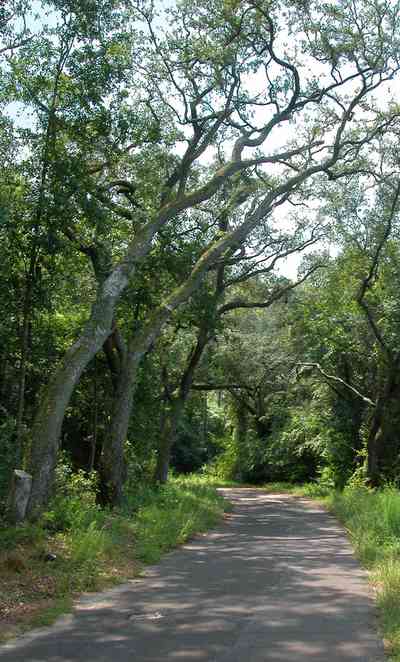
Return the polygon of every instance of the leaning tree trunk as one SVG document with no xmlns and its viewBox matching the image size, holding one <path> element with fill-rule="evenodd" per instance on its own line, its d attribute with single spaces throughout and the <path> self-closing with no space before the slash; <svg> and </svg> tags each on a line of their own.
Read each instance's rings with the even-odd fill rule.
<svg viewBox="0 0 400 662">
<path fill-rule="evenodd" d="M 159 336 L 165 322 L 170 316 L 175 306 L 179 304 L 181 301 L 180 297 L 171 298 L 171 306 L 160 306 L 152 315 L 147 324 L 134 333 L 130 339 L 126 356 L 121 367 L 116 394 L 114 398 L 108 437 L 104 445 L 101 462 L 101 490 L 104 501 L 113 506 L 117 506 L 121 504 L 125 470 L 124 452 L 137 380 L 138 370 L 142 359 Z"/>
<path fill-rule="evenodd" d="M 115 273 L 106 281 L 100 289 L 90 317 L 80 338 L 67 352 L 52 377 L 42 396 L 32 431 L 32 442 L 30 462 L 30 472 L 32 476 L 32 489 L 27 511 L 27 515 L 32 519 L 46 504 L 49 497 L 59 448 L 61 429 L 66 409 L 68 405 L 74 388 L 81 376 L 85 368 L 102 346 L 111 331 L 114 309 L 117 299 L 128 281 L 123 273 Z"/>
<path fill-rule="evenodd" d="M 62 424 L 73 390 L 86 367 L 102 346 L 112 331 L 113 317 L 116 304 L 134 273 L 137 262 L 145 256 L 151 246 L 151 242 L 157 227 L 153 224 L 148 224 L 135 238 L 123 259 L 98 288 L 97 296 L 90 316 L 80 337 L 67 352 L 49 382 L 45 390 L 33 425 L 30 470 L 33 478 L 31 496 L 26 515 L 32 519 L 48 502 L 56 464 Z"/>
<path fill-rule="evenodd" d="M 142 359 L 159 336 L 165 322 L 169 317 L 173 309 L 172 305 L 168 307 L 162 306 L 155 311 L 148 322 L 131 337 L 125 358 L 121 366 L 116 393 L 114 398 L 108 435 L 103 448 L 101 463 L 101 489 L 103 500 L 110 505 L 115 507 L 121 504 L 125 475 L 124 451 L 132 409 L 139 367 Z M 176 305 L 180 302 L 177 298 Z"/>
<path fill-rule="evenodd" d="M 166 409 L 158 447 L 157 462 L 154 477 L 155 482 L 162 484 L 167 482 L 172 448 L 176 440 L 177 430 L 185 409 L 185 405 L 191 389 L 196 371 L 199 365 L 205 349 L 210 339 L 210 331 L 213 325 L 211 316 L 208 314 L 201 325 L 198 332 L 196 345 L 192 349 L 188 355 L 185 368 L 181 377 L 177 395 L 169 399 L 169 408 Z"/>
</svg>

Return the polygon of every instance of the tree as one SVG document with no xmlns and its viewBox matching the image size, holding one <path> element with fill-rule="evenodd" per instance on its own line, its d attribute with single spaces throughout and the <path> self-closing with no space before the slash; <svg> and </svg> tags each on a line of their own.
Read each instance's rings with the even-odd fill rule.
<svg viewBox="0 0 400 662">
<path fill-rule="evenodd" d="M 314 397 L 315 412 L 321 402 L 321 410 L 330 411 L 331 420 L 321 419 L 322 425 L 336 431 L 338 449 L 331 447 L 329 463 L 338 486 L 342 486 L 355 470 L 366 452 L 366 473 L 372 486 L 379 484 L 382 475 L 389 476 L 396 446 L 393 424 L 398 419 L 397 404 L 397 373 L 398 351 L 397 304 L 392 285 L 397 281 L 397 235 L 399 194 L 398 177 L 390 162 L 390 151 L 386 143 L 385 156 L 386 165 L 374 173 L 376 181 L 364 180 L 334 192 L 325 209 L 332 226 L 336 225 L 343 248 L 341 253 L 332 263 L 326 274 L 305 289 L 295 325 L 297 338 L 303 354 L 300 374 L 311 371 L 329 387 L 321 394 L 321 388 L 314 385 L 313 390 L 321 395 Z M 338 287 L 342 293 L 338 300 Z"/>
<path fill-rule="evenodd" d="M 175 308 L 191 296 L 212 264 L 231 253 L 279 206 L 303 193 L 302 186 L 323 172 L 332 180 L 355 171 L 365 146 L 393 122 L 393 116 L 369 107 L 366 117 L 357 116 L 357 108 L 365 108 L 368 94 L 394 75 L 398 67 L 396 50 L 391 37 L 397 18 L 395 10 L 364 1 L 339 9 L 290 6 L 287 13 L 276 4 L 250 3 L 230 8 L 221 2 L 211 17 L 204 6 L 184 4 L 172 10 L 176 28 L 168 35 L 154 29 L 156 19 L 151 6 L 133 7 L 131 15 L 116 14 L 120 22 L 143 20 L 140 60 L 131 41 L 124 52 L 133 53 L 134 66 L 115 90 L 115 99 L 128 92 L 128 108 L 141 107 L 148 126 L 147 136 L 161 146 L 151 151 L 142 139 L 132 144 L 125 139 L 128 131 L 95 138 L 90 154 L 101 153 L 96 162 L 84 160 L 72 179 L 65 177 L 57 186 L 58 200 L 87 201 L 87 194 L 101 202 L 110 219 L 128 219 L 135 229 L 98 290 L 87 325 L 61 362 L 42 397 L 33 430 L 32 460 L 33 486 L 29 512 L 37 511 L 48 497 L 65 409 L 83 370 L 111 333 L 116 303 L 140 264 L 149 252 L 156 234 L 175 218 L 213 198 L 229 180 L 234 184 L 229 203 L 233 208 L 241 203 L 244 189 L 246 210 L 243 221 L 212 243 L 198 261 L 187 281 L 176 290 L 136 336 L 133 352 L 137 364 Z M 72 10 L 68 3 L 57 3 L 57 9 L 78 22 L 82 42 L 90 37 L 99 43 L 100 36 L 91 32 L 90 16 Z M 149 189 L 143 177 L 144 166 L 158 158 L 166 165 L 159 181 Z M 267 71 L 260 90 L 252 91 L 247 84 L 248 74 Z M 291 121 L 299 127 L 295 138 L 287 146 L 286 131 L 277 130 Z M 201 159 L 211 147 L 221 155 L 215 165 L 204 166 Z M 76 129 L 72 142 L 66 132 L 67 163 L 79 139 Z M 182 157 L 171 154 L 170 145 L 184 141 L 187 146 Z M 293 38 L 285 45 L 285 24 L 295 33 L 305 35 L 304 41 Z M 109 23 L 100 43 L 116 44 Z M 309 79 L 310 59 L 319 69 L 318 77 Z M 272 133 L 282 135 L 280 147 L 271 145 Z M 57 115 L 68 124 L 67 113 L 60 107 Z M 109 119 L 104 103 L 99 119 Z M 199 24 L 203 25 L 204 40 L 198 40 Z M 83 51 L 77 43 L 71 57 Z M 369 23 L 368 40 L 364 38 L 365 24 Z M 132 124 L 128 111 L 125 118 L 130 130 Z M 120 205 L 121 194 L 130 204 Z M 125 33 L 135 38 L 133 27 Z M 136 76 L 144 93 L 133 82 Z M 75 71 L 67 64 L 68 77 Z M 301 117 L 307 118 L 300 131 Z"/>
<path fill-rule="evenodd" d="M 313 474 L 312 462 L 304 476 L 303 452 L 296 454 L 298 448 L 293 449 L 283 438 L 282 433 L 289 415 L 288 411 L 296 403 L 297 394 L 291 382 L 290 375 L 297 358 L 292 346 L 290 324 L 291 310 L 297 297 L 301 297 L 302 283 L 294 289 L 293 284 L 284 297 L 280 298 L 268 307 L 232 311 L 227 320 L 227 324 L 218 341 L 210 377 L 212 378 L 210 388 L 223 389 L 224 399 L 228 404 L 228 423 L 225 436 L 222 440 L 222 454 L 216 461 L 216 468 L 222 477 L 250 482 L 273 480 L 286 480 L 296 476 L 306 478 Z M 253 283 L 252 288 L 260 295 L 263 289 L 262 283 Z M 246 283 L 245 290 L 252 284 Z"/>
<path fill-rule="evenodd" d="M 29 3 L 24 0 L 10 0 L 7 4 L 3 3 L 0 9 L 0 61 L 10 53 L 10 51 L 14 51 L 29 42 L 32 38 L 32 34 L 27 24 L 27 19 L 30 9 Z"/>
<path fill-rule="evenodd" d="M 180 421 L 199 366 L 207 346 L 223 328 L 225 315 L 236 310 L 266 309 L 281 299 L 287 298 L 292 289 L 305 280 L 320 265 L 314 264 L 297 282 L 287 282 L 283 279 L 275 278 L 271 275 L 279 260 L 310 247 L 321 238 L 322 229 L 318 224 L 304 237 L 304 230 L 301 225 L 297 233 L 289 236 L 281 231 L 271 231 L 265 236 L 263 232 L 258 239 L 258 245 L 253 245 L 250 251 L 242 250 L 238 257 L 226 261 L 222 260 L 215 269 L 212 289 L 208 292 L 203 282 L 203 290 L 200 294 L 200 315 L 195 322 L 197 329 L 194 341 L 188 352 L 178 373 L 175 366 L 174 383 L 168 373 L 168 365 L 163 366 L 164 399 L 167 406 L 164 413 L 155 477 L 158 482 L 166 482 L 168 473 L 169 460 Z M 251 283 L 253 279 L 259 281 L 259 287 L 255 286 L 257 300 L 251 300 Z M 202 385 L 205 390 L 212 389 L 212 386 Z"/>
<path fill-rule="evenodd" d="M 371 414 L 369 418 L 366 448 L 367 452 L 367 475 L 372 485 L 379 484 L 382 467 L 382 452 L 388 441 L 387 436 L 393 435 L 392 420 L 397 420 L 398 380 L 397 376 L 400 357 L 398 349 L 397 308 L 393 295 L 391 283 L 397 280 L 397 260 L 393 258 L 397 250 L 396 245 L 388 246 L 395 226 L 399 209 L 400 185 L 397 179 L 385 180 L 377 191 L 375 204 L 370 210 L 366 198 L 357 210 L 358 218 L 362 218 L 367 241 L 363 251 L 358 238 L 356 245 L 364 260 L 364 273 L 360 272 L 360 283 L 354 297 L 371 333 L 377 362 Z"/>
</svg>

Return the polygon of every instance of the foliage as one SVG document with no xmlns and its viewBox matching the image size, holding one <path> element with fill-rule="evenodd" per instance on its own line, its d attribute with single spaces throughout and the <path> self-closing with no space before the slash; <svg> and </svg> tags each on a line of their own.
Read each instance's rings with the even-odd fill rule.
<svg viewBox="0 0 400 662">
<path fill-rule="evenodd" d="M 15 428 L 15 420 L 11 417 L 4 417 L 0 425 L 0 451 L 2 459 L 0 466 L 0 512 L 2 512 L 4 503 L 6 499 L 10 480 L 11 473 L 16 464 L 16 457 L 14 440 Z"/>
<path fill-rule="evenodd" d="M 327 188 L 334 202 L 337 178 L 350 183 L 358 173 L 368 173 L 382 136 L 396 131 L 396 104 L 377 105 L 369 94 L 395 77 L 399 66 L 396 35 L 398 16 L 394 9 L 366 0 L 346 4 L 346 10 L 314 2 L 284 6 L 279 2 L 216 3 L 210 15 L 208 0 L 157 7 L 151 2 L 101 2 L 88 6 L 61 0 L 47 0 L 42 8 L 46 21 L 38 20 L 30 3 L 13 3 L 17 21 L 6 11 L 1 20 L 3 65 L 1 71 L 2 109 L 0 146 L 6 166 L 0 182 L 1 231 L 4 235 L 4 281 L 1 305 L 11 313 L 2 338 L 2 384 L 10 384 L 6 399 L 7 416 L 16 420 L 16 463 L 30 462 L 34 484 L 29 510 L 48 498 L 53 465 L 40 462 L 44 446 L 54 456 L 59 444 L 53 434 L 65 421 L 63 441 L 80 467 L 106 470 L 108 449 L 124 446 L 126 439 L 142 448 L 143 436 L 128 433 L 129 421 L 119 426 L 116 362 L 123 363 L 123 344 L 135 348 L 137 378 L 142 358 L 151 352 L 176 310 L 183 311 L 177 328 L 192 326 L 176 356 L 190 356 L 189 338 L 196 318 L 213 317 L 210 301 L 210 274 L 226 264 L 226 283 L 247 284 L 243 291 L 252 294 L 249 270 L 257 271 L 266 295 L 273 297 L 290 282 L 273 272 L 278 258 L 313 244 L 321 228 L 320 219 L 306 211 L 320 202 L 318 186 Z M 148 451 L 151 458 L 156 440 L 157 416 L 152 416 L 154 402 L 160 397 L 157 376 L 148 419 L 152 424 Z M 118 332 L 120 340 L 102 361 L 98 355 Z M 266 430 L 272 424 L 258 411 L 257 424 Z M 58 406 L 46 413 L 47 398 L 55 397 Z M 397 313 L 388 300 L 386 308 L 389 321 Z M 285 223 L 281 225 L 277 209 L 285 210 Z M 175 379 L 172 357 L 166 371 Z M 113 438 L 119 428 L 123 440 Z M 97 354 L 98 374 L 92 363 Z M 244 309 L 252 302 L 243 298 Z"/>
<path fill-rule="evenodd" d="M 65 453 L 60 459 L 56 471 L 56 480 L 54 488 L 54 495 L 48 511 L 43 514 L 43 522 L 45 527 L 55 531 L 84 531 L 99 519 L 105 520 L 96 501 L 97 495 L 97 476 L 95 472 L 87 474 L 82 470 L 74 471 Z"/>
<path fill-rule="evenodd" d="M 157 7 L 151 2 L 99 2 L 94 6 L 53 0 L 42 3 L 46 21 L 37 20 L 29 3 L 19 2 L 1 13 L 0 151 L 4 165 L 0 179 L 1 309 L 6 312 L 0 335 L 1 450 L 0 499 L 4 496 L 12 468 L 29 465 L 34 474 L 35 496 L 52 477 L 44 478 L 43 448 L 56 456 L 59 442 L 50 431 L 62 429 L 62 447 L 71 454 L 77 487 L 66 491 L 59 474 L 52 506 L 47 509 L 48 526 L 61 531 L 80 525 L 79 489 L 85 494 L 84 510 L 101 519 L 94 486 L 84 473 L 96 469 L 104 486 L 107 450 L 119 447 L 120 488 L 127 463 L 127 486 L 150 479 L 168 415 L 181 392 L 185 407 L 178 423 L 172 457 L 175 468 L 186 472 L 202 466 L 222 450 L 212 469 L 219 475 L 249 481 L 314 479 L 318 472 L 341 488 L 359 469 L 363 451 L 369 475 L 372 455 L 376 464 L 374 480 L 394 479 L 398 470 L 400 320 L 397 291 L 399 278 L 398 213 L 398 108 L 394 99 L 378 104 L 369 93 L 386 86 L 398 74 L 397 9 L 362 0 L 338 7 L 317 3 L 216 3 L 211 15 L 208 0 Z M 275 269 L 285 257 L 318 247 L 303 260 L 296 283 Z M 211 416 L 215 395 L 187 394 L 198 377 L 207 392 L 221 392 L 222 410 Z M 184 389 L 181 384 L 203 332 L 203 355 Z M 334 380 L 296 370 L 300 363 L 318 363 Z M 129 388 L 121 380 L 128 355 L 136 357 Z M 323 250 L 328 240 L 335 241 L 335 257 L 329 259 Z M 51 385 L 57 390 L 51 413 L 46 409 Z"/>
<path fill-rule="evenodd" d="M 400 449 L 399 164 L 399 106 L 388 87 L 399 75 L 399 9 L 396 4 L 357 0 L 340 3 L 215 0 L 169 2 L 101 0 L 89 3 L 43 0 L 39 19 L 35 3 L 12 0 L 0 4 L 0 311 L 0 504 L 3 508 L 11 471 L 18 466 L 32 470 L 34 487 L 29 504 L 30 516 L 46 505 L 39 524 L 5 532 L 2 545 L 25 549 L 35 535 L 33 568 L 42 573 L 41 554 L 49 543 L 59 550 L 56 595 L 94 586 L 110 561 L 134 540 L 138 557 L 153 561 L 165 550 L 212 523 L 221 511 L 221 501 L 205 484 L 174 479 L 162 489 L 153 485 L 163 445 L 176 473 L 203 469 L 203 476 L 249 482 L 309 481 L 310 493 L 351 486 L 355 495 L 367 485 L 398 481 Z M 284 260 L 305 252 L 297 276 L 285 277 Z M 53 482 L 53 474 L 60 445 L 71 461 L 62 453 Z M 378 508 L 368 492 L 364 492 L 371 509 Z"/>
</svg>

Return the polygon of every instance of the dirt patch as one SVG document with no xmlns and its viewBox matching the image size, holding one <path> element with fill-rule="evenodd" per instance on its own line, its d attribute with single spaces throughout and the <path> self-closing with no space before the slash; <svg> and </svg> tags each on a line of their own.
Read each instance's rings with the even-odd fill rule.
<svg viewBox="0 0 400 662">
<path fill-rule="evenodd" d="M 38 559 L 38 552 L 21 547 L 11 555 L 4 554 L 0 559 L 0 641 L 5 641 L 21 632 L 41 623 L 42 616 L 47 624 L 71 607 L 73 599 L 77 599 L 83 590 L 88 590 L 87 585 L 80 590 L 75 590 L 80 581 L 73 577 L 69 561 L 62 554 L 63 550 L 61 544 L 56 548 L 55 544 L 51 549 L 58 555 L 55 561 L 46 562 L 42 557 Z M 91 589 L 97 591 L 138 576 L 142 569 L 137 561 L 129 557 L 133 552 L 129 549 L 126 558 L 101 560 L 99 570 Z"/>
</svg>

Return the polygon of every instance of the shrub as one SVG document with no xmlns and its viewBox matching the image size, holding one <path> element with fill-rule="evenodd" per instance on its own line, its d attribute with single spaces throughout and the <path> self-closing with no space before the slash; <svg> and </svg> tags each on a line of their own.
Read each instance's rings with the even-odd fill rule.
<svg viewBox="0 0 400 662">
<path fill-rule="evenodd" d="M 98 478 L 96 472 L 88 474 L 82 470 L 74 472 L 65 454 L 63 454 L 56 468 L 54 495 L 50 503 L 48 511 L 44 514 L 43 519 L 45 526 L 55 531 L 78 530 L 85 529 L 92 521 L 103 518 L 100 508 L 96 502 L 98 487 Z"/>
</svg>

